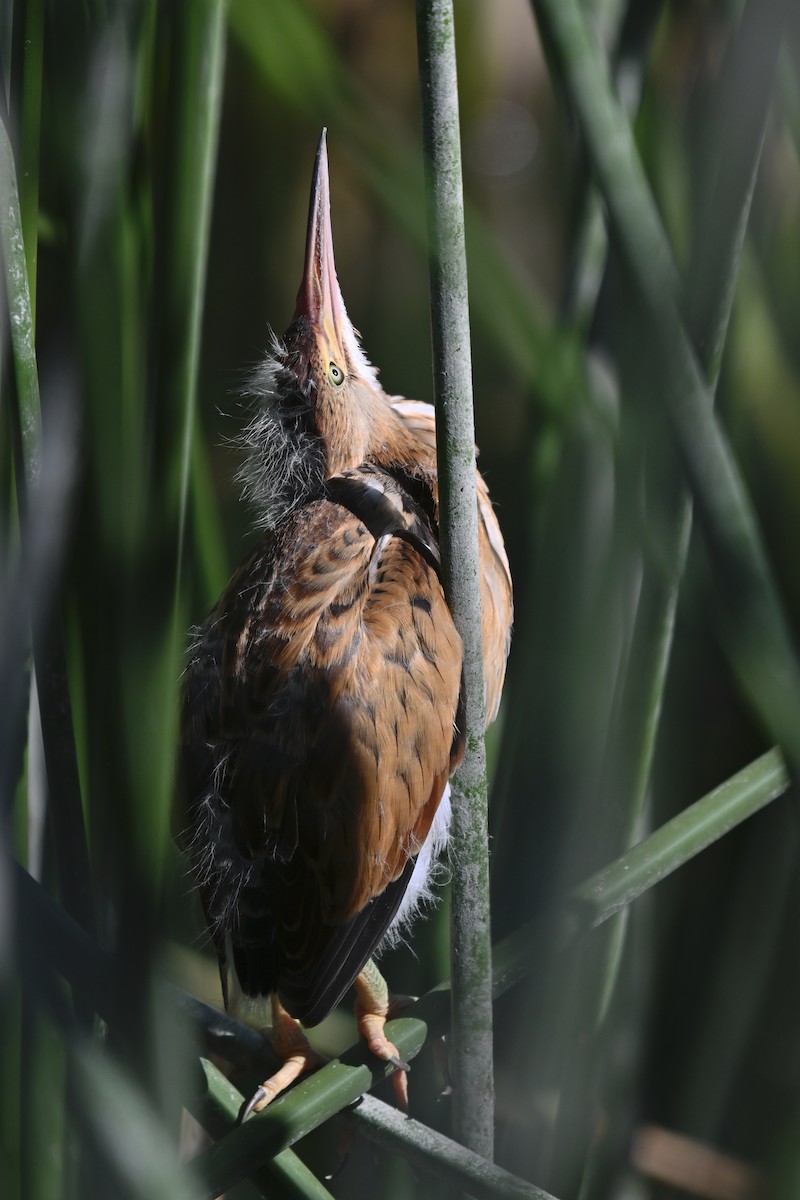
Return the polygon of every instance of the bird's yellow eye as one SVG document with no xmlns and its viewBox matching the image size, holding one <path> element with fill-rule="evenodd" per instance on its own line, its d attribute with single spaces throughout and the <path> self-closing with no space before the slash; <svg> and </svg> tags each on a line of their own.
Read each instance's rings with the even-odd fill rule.
<svg viewBox="0 0 800 1200">
<path fill-rule="evenodd" d="M 335 387 L 339 387 L 343 384 L 345 377 L 343 370 L 335 363 L 331 361 L 329 363 L 327 372 L 329 380 Z"/>
</svg>

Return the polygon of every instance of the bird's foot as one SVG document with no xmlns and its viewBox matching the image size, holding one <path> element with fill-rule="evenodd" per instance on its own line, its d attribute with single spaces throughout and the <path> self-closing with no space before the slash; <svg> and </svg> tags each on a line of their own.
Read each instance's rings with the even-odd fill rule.
<svg viewBox="0 0 800 1200">
<path fill-rule="evenodd" d="M 243 1110 L 241 1120 L 245 1121 L 250 1116 L 261 1111 L 303 1074 L 325 1064 L 326 1059 L 313 1050 L 298 1021 L 284 1009 L 277 997 L 273 996 L 272 1008 L 273 1014 L 272 1030 L 268 1035 L 274 1049 L 283 1061 L 279 1070 L 259 1086 Z"/>
<path fill-rule="evenodd" d="M 400 1059 L 398 1050 L 387 1038 L 384 1031 L 385 1022 L 387 1018 L 374 1013 L 357 1014 L 357 1024 L 360 1035 L 366 1040 L 369 1050 L 377 1057 L 395 1066 L 397 1070 L 404 1072 L 410 1071 L 410 1066 Z"/>
<path fill-rule="evenodd" d="M 408 1113 L 408 1091 L 407 1076 L 410 1066 L 400 1058 L 397 1048 L 386 1037 L 384 1029 L 386 1020 L 411 1002 L 411 997 L 391 997 L 386 983 L 373 961 L 369 960 L 355 982 L 357 996 L 355 1012 L 359 1034 L 366 1040 L 369 1050 L 378 1058 L 393 1065 L 396 1069 L 391 1079 L 398 1107 L 404 1112 Z"/>
<path fill-rule="evenodd" d="M 391 1078 L 396 1102 L 401 1111 L 408 1114 L 408 1090 L 407 1075 L 410 1070 L 410 1065 L 402 1060 L 396 1047 L 385 1035 L 384 1028 L 386 1017 L 373 1013 L 356 1013 L 359 1033 L 366 1040 L 369 1050 L 377 1057 L 395 1067 L 395 1071 Z"/>
</svg>

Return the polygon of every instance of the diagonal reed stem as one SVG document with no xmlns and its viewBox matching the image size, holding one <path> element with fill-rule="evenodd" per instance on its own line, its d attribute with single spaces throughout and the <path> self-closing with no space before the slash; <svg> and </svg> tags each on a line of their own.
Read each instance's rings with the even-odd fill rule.
<svg viewBox="0 0 800 1200">
<path fill-rule="evenodd" d="M 347 1111 L 345 1118 L 360 1134 L 376 1144 L 403 1156 L 410 1165 L 425 1172 L 445 1184 L 452 1184 L 466 1191 L 475 1200 L 553 1200 L 549 1193 L 499 1167 L 427 1126 L 408 1117 L 370 1095 L 365 1095 L 357 1108 Z"/>
<path fill-rule="evenodd" d="M 710 397 L 715 393 L 761 152 L 777 60 L 780 31 L 775 23 L 766 21 L 766 29 L 759 28 L 759 6 L 750 3 L 735 38 L 716 105 L 719 162 L 716 177 L 706 181 L 706 210 L 694 239 L 698 249 L 691 267 L 686 293 L 689 298 L 688 322 L 692 341 L 707 378 Z M 692 523 L 692 498 L 681 494 L 671 506 L 663 551 L 664 566 L 659 569 L 646 561 L 635 621 L 631 652 L 622 694 L 618 734 L 611 750 L 619 763 L 614 776 L 622 808 L 621 845 L 630 845 L 645 807 L 673 639 L 678 596 L 689 546 Z M 603 973 L 602 987 L 582 976 L 576 986 L 586 995 L 590 1029 L 598 1029 L 618 976 L 625 933 L 621 926 L 619 939 L 610 941 L 604 961 L 592 968 Z M 576 1159 L 575 1110 L 580 1110 L 588 1087 L 580 1070 L 574 1087 L 562 1091 L 556 1139 L 556 1159 L 573 1164 Z M 755 38 L 761 47 L 755 72 L 749 54 Z M 735 97 L 747 94 L 746 113 L 736 112 L 745 105 Z M 586 1046 L 586 1056 L 597 1059 L 597 1049 Z"/>
<path fill-rule="evenodd" d="M 677 307 L 680 289 L 674 262 L 625 117 L 613 95 L 606 71 L 577 0 L 535 0 L 536 12 L 570 96 L 607 207 L 615 240 L 643 308 L 651 336 L 663 393 L 697 511 L 716 570 L 717 594 L 727 649 L 745 691 L 766 726 L 784 747 L 794 769 L 800 768 L 800 672 L 795 651 L 752 505 L 735 459 L 713 412 L 709 392 Z M 770 0 L 771 19 L 779 22 L 784 6 L 782 0 Z"/>
<path fill-rule="evenodd" d="M 559 945 L 569 945 L 574 938 L 602 925 L 623 908 L 788 789 L 788 777 L 780 754 L 773 749 L 705 796 L 578 887 L 560 912 L 526 925 L 494 947 L 492 993 L 496 999 L 524 978 L 540 958 L 542 939 L 556 934 Z M 379 1064 L 363 1045 L 357 1045 L 282 1096 L 266 1110 L 236 1129 L 196 1159 L 195 1167 L 206 1181 L 205 1197 L 217 1195 L 345 1108 L 393 1069 Z M 32 937 L 19 951 L 27 957 L 43 956 L 49 968 L 61 973 L 103 1016 L 109 1014 L 112 997 L 109 961 L 96 944 L 21 867 L 15 867 L 16 905 L 27 913 Z M 263 1038 L 171 987 L 167 994 L 206 1035 L 206 1044 L 228 1060 L 256 1060 L 266 1051 Z M 414 1058 L 428 1038 L 444 1033 L 448 1024 L 449 986 L 445 983 L 429 992 L 386 1028 L 403 1059 Z"/>
<path fill-rule="evenodd" d="M 264 1163 L 250 1178 L 259 1193 L 273 1200 L 333 1200 L 332 1194 L 291 1149 L 286 1149 Z M 205 1086 L 202 1095 L 189 1102 L 189 1110 L 214 1139 L 220 1139 L 235 1125 L 245 1102 L 242 1095 L 214 1064 L 202 1058 L 200 1064 L 203 1073 Z"/>
</svg>

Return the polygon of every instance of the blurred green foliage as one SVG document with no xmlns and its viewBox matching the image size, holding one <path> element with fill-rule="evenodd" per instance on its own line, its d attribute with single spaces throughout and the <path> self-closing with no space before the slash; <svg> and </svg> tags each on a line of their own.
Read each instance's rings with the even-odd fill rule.
<svg viewBox="0 0 800 1200">
<path fill-rule="evenodd" d="M 243 380 L 291 314 L 301 269 L 309 175 L 320 127 L 328 126 L 338 273 L 350 313 L 388 391 L 430 399 L 427 271 L 413 8 L 397 0 L 1 0 L 2 114 L 11 149 L 2 174 L 5 275 L 0 404 L 0 842 L 0 1192 L 10 1197 L 195 1195 L 195 1183 L 175 1167 L 181 1103 L 196 1081 L 189 1023 L 176 1020 L 154 983 L 166 972 L 211 1000 L 217 986 L 197 907 L 170 838 L 169 819 L 184 631 L 203 617 L 252 537 L 233 482 Z M 553 909 L 574 885 L 767 749 L 773 733 L 755 713 L 727 623 L 723 570 L 696 521 L 679 580 L 686 476 L 661 399 L 664 377 L 642 304 L 595 187 L 556 48 L 526 0 L 456 3 L 474 348 L 477 439 L 512 561 L 518 615 L 503 714 L 491 734 L 494 928 L 498 938 Z M 543 943 L 532 975 L 496 1004 L 498 1162 L 560 1196 L 620 1200 L 686 1195 L 689 1143 L 666 1144 L 665 1130 L 716 1148 L 740 1192 L 695 1175 L 692 1195 L 795 1196 L 800 1185 L 800 966 L 795 942 L 800 896 L 796 802 L 789 792 L 564 956 Z M 606 55 L 682 279 L 681 309 L 701 366 L 714 381 L 722 275 L 740 266 L 716 391 L 716 411 L 748 489 L 793 638 L 800 606 L 800 341 L 800 21 L 793 3 L 720 0 L 584 0 Z M 68 989 L 59 974 L 65 943 L 20 903 L 10 859 L 23 864 L 107 953 L 103 1007 Z M 430 1194 L 437 1186 L 357 1137 L 330 1188 L 336 1196 Z M 447 974 L 447 903 L 384 966 L 397 991 L 423 992 Z M 431 1053 L 413 1064 L 412 1115 L 446 1131 L 449 1113 Z M 322 1130 L 298 1147 L 319 1176 L 340 1165 L 338 1134 Z M 27 280 L 39 373 L 26 370 L 18 304 Z M 7 199 L 17 187 L 25 273 L 13 276 Z M 733 237 L 759 147 L 760 163 L 740 262 Z M 319 1045 L 337 1053 L 352 1037 L 342 1014 L 321 1030 Z M 765 64 L 780 21 L 777 67 Z M 764 103 L 763 137 L 748 124 Z"/>
</svg>

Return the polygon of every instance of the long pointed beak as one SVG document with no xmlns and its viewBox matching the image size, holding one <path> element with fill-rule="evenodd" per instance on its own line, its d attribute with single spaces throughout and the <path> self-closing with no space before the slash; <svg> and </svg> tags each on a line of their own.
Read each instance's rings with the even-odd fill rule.
<svg viewBox="0 0 800 1200">
<path fill-rule="evenodd" d="M 348 320 L 335 269 L 330 211 L 330 195 L 326 135 L 323 129 L 317 151 L 311 189 L 304 272 L 297 298 L 295 317 L 304 316 L 318 333 L 324 335 L 332 351 L 338 350 L 343 353 L 345 332 Z"/>
</svg>

